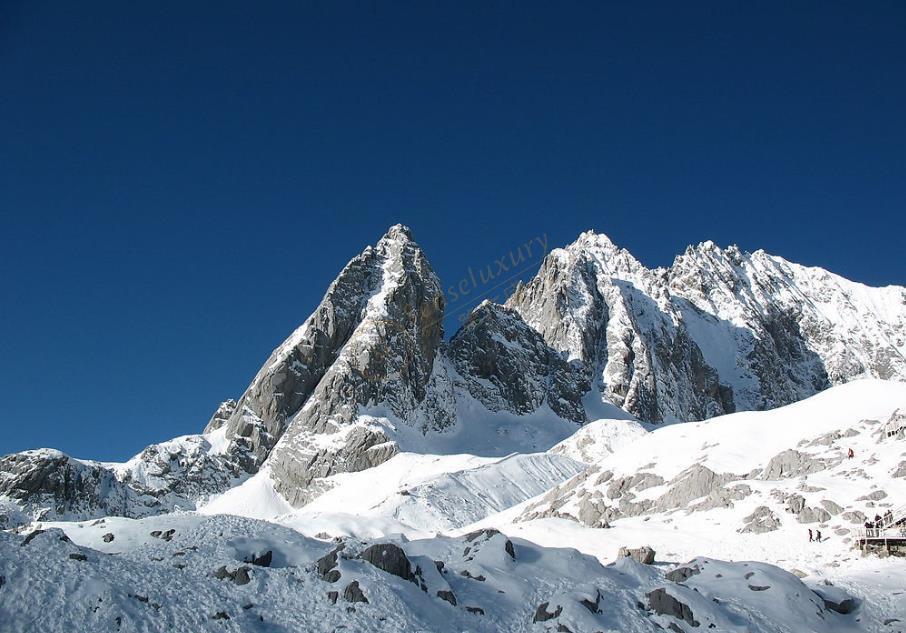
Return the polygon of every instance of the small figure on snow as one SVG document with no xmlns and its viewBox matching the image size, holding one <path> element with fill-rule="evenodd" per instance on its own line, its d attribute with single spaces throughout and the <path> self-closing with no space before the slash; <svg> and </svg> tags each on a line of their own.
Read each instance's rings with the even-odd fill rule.
<svg viewBox="0 0 906 633">
<path fill-rule="evenodd" d="M 849 448 L 848 451 L 847 457 L 848 459 L 852 459 L 854 456 L 854 452 L 852 448 Z"/>
<path fill-rule="evenodd" d="M 814 538 L 813 537 L 813 531 L 812 529 L 808 529 L 809 542 L 813 542 Z"/>
<path fill-rule="evenodd" d="M 822 536 L 820 530 L 816 530 L 816 542 L 822 542 Z"/>
</svg>

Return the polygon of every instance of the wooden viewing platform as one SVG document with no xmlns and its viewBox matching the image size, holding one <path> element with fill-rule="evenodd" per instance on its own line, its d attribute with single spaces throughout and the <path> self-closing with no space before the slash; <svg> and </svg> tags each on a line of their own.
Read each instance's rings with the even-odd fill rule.
<svg viewBox="0 0 906 633">
<path fill-rule="evenodd" d="M 855 546 L 859 547 L 863 553 L 882 553 L 906 556 L 906 504 L 894 510 L 885 518 L 874 527 L 861 529 L 856 534 Z"/>
</svg>

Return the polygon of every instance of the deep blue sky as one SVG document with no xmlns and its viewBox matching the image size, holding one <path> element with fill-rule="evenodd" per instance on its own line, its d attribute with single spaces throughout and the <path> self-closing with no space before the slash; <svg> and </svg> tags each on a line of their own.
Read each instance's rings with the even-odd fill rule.
<svg viewBox="0 0 906 633">
<path fill-rule="evenodd" d="M 607 233 L 648 265 L 667 265 L 687 244 L 707 240 L 775 253 L 874 285 L 904 284 L 904 211 L 906 204 L 906 3 L 821 2 L 499 3 L 319 3 L 55 2 L 8 0 L 0 3 L 0 303 L 0 453 L 48 445 L 85 457 L 122 460 L 153 441 L 200 430 L 220 400 L 238 396 L 273 347 L 309 314 L 343 264 L 397 221 L 409 224 L 445 283 L 542 233 L 561 246 L 589 227 Z"/>
</svg>

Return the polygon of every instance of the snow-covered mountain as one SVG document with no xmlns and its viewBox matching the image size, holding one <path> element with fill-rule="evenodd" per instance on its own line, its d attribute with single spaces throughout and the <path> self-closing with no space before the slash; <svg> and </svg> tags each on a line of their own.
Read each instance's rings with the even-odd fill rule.
<svg viewBox="0 0 906 633">
<path fill-rule="evenodd" d="M 220 403 L 201 435 L 188 435 L 150 446 L 125 463 L 96 462 L 44 448 L 0 457 L 0 631 L 163 630 L 636 631 L 902 631 L 906 610 L 898 596 L 906 577 L 897 561 L 859 557 L 851 548 L 858 528 L 875 513 L 906 510 L 906 288 L 870 288 L 772 256 L 705 244 L 690 248 L 667 269 L 648 269 L 604 236 L 589 233 L 546 257 L 536 278 L 519 287 L 505 305 L 483 302 L 448 341 L 444 341 L 442 285 L 408 229 L 397 225 L 346 265 L 312 315 L 269 356 L 240 398 Z M 823 533 L 821 544 L 807 542 L 807 529 Z"/>
<path fill-rule="evenodd" d="M 793 402 L 858 376 L 906 379 L 906 288 L 868 288 L 819 269 L 802 267 L 764 253 L 744 254 L 734 247 L 723 250 L 708 242 L 688 249 L 669 269 L 648 269 L 604 236 L 585 232 L 573 245 L 550 252 L 536 277 L 516 290 L 505 306 L 482 302 L 447 344 L 443 340 L 444 300 L 439 280 L 408 228 L 398 225 L 347 263 L 312 315 L 271 354 L 238 401 L 226 400 L 213 415 L 203 435 L 150 447 L 124 467 L 81 460 L 48 451 L 22 453 L 0 460 L 0 491 L 8 521 L 107 514 L 140 516 L 177 507 L 190 508 L 266 467 L 276 492 L 294 506 L 303 506 L 330 488 L 332 475 L 374 468 L 401 451 L 431 454 L 461 452 L 500 457 L 512 452 L 543 451 L 572 434 L 581 423 L 623 410 L 645 422 L 696 420 L 740 410 L 761 410 Z"/>
<path fill-rule="evenodd" d="M 746 253 L 733 246 L 722 250 L 710 241 L 687 249 L 669 268 L 648 269 L 604 235 L 587 232 L 566 248 L 553 250 L 545 259 L 537 276 L 517 290 L 507 303 L 555 349 L 584 364 L 590 379 L 603 398 L 646 421 L 698 420 L 735 411 L 768 409 L 800 400 L 833 385 L 859 377 L 906 380 L 906 287 L 869 288 L 820 269 L 801 266 L 762 252 Z"/>
</svg>

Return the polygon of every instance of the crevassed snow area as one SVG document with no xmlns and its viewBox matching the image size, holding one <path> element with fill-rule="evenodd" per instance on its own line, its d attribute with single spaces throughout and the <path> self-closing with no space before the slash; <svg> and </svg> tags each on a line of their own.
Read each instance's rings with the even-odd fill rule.
<svg viewBox="0 0 906 633">
<path fill-rule="evenodd" d="M 383 533 L 401 533 L 413 539 L 460 527 L 534 497 L 583 470 L 585 465 L 567 456 L 545 454 L 513 455 L 502 458 L 484 458 L 471 455 L 429 455 L 403 453 L 374 468 L 359 472 L 338 474 L 323 480 L 326 492 L 302 508 L 294 509 L 276 493 L 267 471 L 262 471 L 241 485 L 216 498 L 199 510 L 204 514 L 229 514 L 271 520 L 296 527 L 305 534 L 349 535 L 374 537 Z"/>
</svg>

